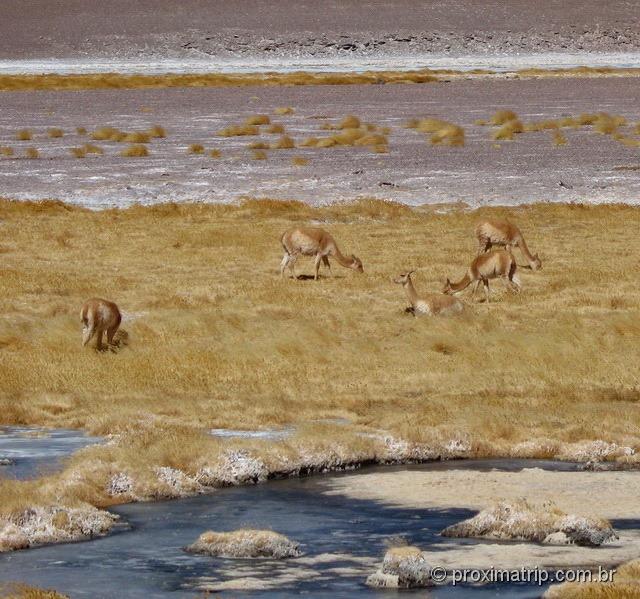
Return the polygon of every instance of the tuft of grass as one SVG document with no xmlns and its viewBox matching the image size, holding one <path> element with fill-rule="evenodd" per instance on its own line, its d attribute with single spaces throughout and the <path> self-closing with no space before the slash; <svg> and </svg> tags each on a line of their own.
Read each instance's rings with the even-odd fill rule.
<svg viewBox="0 0 640 599">
<path fill-rule="evenodd" d="M 64 135 L 64 131 L 60 128 L 52 128 L 48 129 L 48 136 L 51 138 L 62 138 Z"/>
<path fill-rule="evenodd" d="M 474 124 L 478 126 L 485 126 L 489 124 L 489 122 L 485 119 L 476 119 L 475 121 L 474 119 Z"/>
<path fill-rule="evenodd" d="M 61 594 L 54 590 L 50 589 L 43 589 L 19 583 L 16 584 L 4 585 L 4 588 L 0 587 L 0 591 L 4 599 L 70 599 L 69 596 Z"/>
<path fill-rule="evenodd" d="M 263 150 L 254 150 L 252 153 L 252 159 L 257 160 L 266 160 L 268 157 L 267 153 Z"/>
<path fill-rule="evenodd" d="M 315 147 L 320 148 L 327 148 L 332 147 L 338 145 L 337 141 L 332 137 L 328 137 L 330 138 L 323 138 L 319 139 L 315 145 Z"/>
<path fill-rule="evenodd" d="M 0 155 L 8 157 L 10 157 L 14 156 L 14 152 L 13 148 L 6 146 L 4 147 L 0 147 Z"/>
<path fill-rule="evenodd" d="M 295 166 L 304 166 L 308 164 L 309 160 L 301 156 L 294 156 L 292 159 L 292 164 Z"/>
<path fill-rule="evenodd" d="M 517 119 L 506 122 L 495 131 L 493 132 L 492 137 L 495 140 L 513 140 L 515 135 L 519 134 L 524 132 L 524 127 L 521 121 Z"/>
<path fill-rule="evenodd" d="M 274 114 L 279 115 L 289 115 L 294 114 L 294 109 L 291 107 L 279 107 L 274 110 Z"/>
<path fill-rule="evenodd" d="M 361 126 L 361 122 L 359 118 L 353 115 L 348 115 L 342 120 L 338 126 L 339 129 L 359 129 Z"/>
<path fill-rule="evenodd" d="M 165 128 L 161 126 L 156 124 L 157 125 L 154 125 L 149 129 L 148 134 L 151 138 L 165 138 L 166 136 L 166 132 Z"/>
<path fill-rule="evenodd" d="M 490 122 L 493 125 L 499 126 L 511 121 L 518 120 L 518 115 L 514 111 L 510 110 L 499 110 L 491 117 Z"/>
<path fill-rule="evenodd" d="M 248 146 L 249 149 L 269 149 L 270 147 L 268 143 L 260 141 L 251 142 Z"/>
<path fill-rule="evenodd" d="M 126 134 L 123 138 L 122 141 L 130 143 L 149 143 L 151 139 L 150 134 L 145 132 L 134 132 Z"/>
<path fill-rule="evenodd" d="M 16 140 L 21 141 L 27 141 L 32 140 L 33 136 L 32 132 L 28 129 L 21 129 L 23 130 L 19 130 L 16 134 Z"/>
<path fill-rule="evenodd" d="M 270 124 L 270 117 L 267 115 L 254 115 L 246 118 L 244 124 L 247 126 L 255 126 L 266 125 Z"/>
<path fill-rule="evenodd" d="M 367 135 L 366 129 L 360 128 L 344 128 L 338 133 L 331 136 L 331 139 L 335 141 L 337 145 L 354 145 L 357 140 Z"/>
<path fill-rule="evenodd" d="M 189 146 L 187 152 L 191 154 L 202 154 L 206 151 L 203 145 L 198 143 L 194 143 Z"/>
<path fill-rule="evenodd" d="M 92 154 L 101 155 L 104 153 L 101 147 L 98 146 L 93 144 L 88 143 L 84 143 L 82 147 L 84 150 L 86 154 Z"/>
<path fill-rule="evenodd" d="M 567 139 L 560 130 L 557 130 L 553 132 L 553 141 L 556 146 L 562 146 L 567 144 Z"/>
<path fill-rule="evenodd" d="M 302 147 L 315 147 L 318 145 L 319 139 L 316 137 L 309 137 L 305 139 L 299 144 Z"/>
<path fill-rule="evenodd" d="M 70 149 L 70 153 L 76 158 L 85 158 L 87 154 L 86 148 L 82 147 L 73 147 L 71 148 Z"/>
<path fill-rule="evenodd" d="M 270 125 L 267 130 L 267 133 L 272 134 L 283 134 L 285 131 L 285 127 L 281 124 L 275 123 Z"/>
<path fill-rule="evenodd" d="M 384 134 L 380 133 L 375 133 L 371 134 L 368 134 L 358 138 L 354 142 L 354 146 L 386 146 L 388 143 L 388 139 Z"/>
<path fill-rule="evenodd" d="M 279 138 L 276 142 L 271 145 L 271 149 L 290 149 L 295 148 L 295 141 L 291 137 L 287 135 L 283 135 L 283 136 Z"/>
<path fill-rule="evenodd" d="M 213 158 L 217 158 L 221 157 L 221 151 L 217 149 L 211 149 L 209 153 L 209 157 Z"/>
<path fill-rule="evenodd" d="M 121 141 L 126 135 L 115 128 L 108 126 L 104 126 L 106 127 L 101 127 L 92 132 L 91 137 L 93 140 L 100 141 Z"/>
<path fill-rule="evenodd" d="M 232 125 L 220 130 L 217 134 L 220 136 L 226 137 L 241 136 L 248 136 L 259 135 L 259 127 L 254 125 Z"/>
<path fill-rule="evenodd" d="M 87 129 L 84 127 L 76 127 L 76 134 L 80 136 L 84 136 L 87 135 Z"/>
<path fill-rule="evenodd" d="M 149 156 L 149 152 L 148 148 L 144 145 L 138 144 L 133 144 L 123 149 L 120 153 L 120 156 L 125 157 L 144 157 Z"/>
<path fill-rule="evenodd" d="M 25 157 L 28 159 L 38 159 L 40 156 L 38 149 L 34 147 L 30 147 L 25 150 Z"/>
<path fill-rule="evenodd" d="M 381 144 L 377 144 L 372 147 L 374 153 L 383 154 L 388 153 L 388 146 Z"/>
</svg>

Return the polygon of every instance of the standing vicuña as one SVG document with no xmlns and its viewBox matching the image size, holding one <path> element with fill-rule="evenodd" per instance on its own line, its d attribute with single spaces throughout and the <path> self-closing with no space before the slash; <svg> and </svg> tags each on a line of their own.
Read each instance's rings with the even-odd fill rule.
<svg viewBox="0 0 640 599">
<path fill-rule="evenodd" d="M 347 257 L 342 254 L 332 236 L 326 231 L 320 228 L 301 227 L 287 230 L 280 239 L 285 252 L 281 264 L 280 271 L 283 278 L 285 269 L 288 265 L 294 279 L 296 278 L 295 269 L 295 262 L 300 255 L 307 256 L 315 256 L 315 275 L 313 279 L 317 280 L 321 261 L 331 270 L 329 257 L 335 258 L 337 262 L 346 268 L 350 268 L 359 272 L 363 272 L 362 262 L 354 255 Z"/>
<path fill-rule="evenodd" d="M 515 225 L 507 221 L 495 220 L 487 220 L 479 223 L 476 228 L 476 235 L 479 244 L 478 255 L 490 250 L 493 246 L 518 247 L 521 251 L 528 263 L 530 267 L 533 271 L 540 269 L 542 265 L 538 254 L 532 255 L 519 228 Z"/>
<path fill-rule="evenodd" d="M 483 283 L 487 302 L 489 302 L 489 279 L 501 278 L 515 291 L 519 292 L 521 288 L 520 280 L 516 275 L 517 265 L 509 246 L 504 250 L 495 250 L 480 255 L 475 258 L 464 277 L 457 283 L 451 283 L 447 277 L 443 292 L 449 294 L 461 292 L 473 282 L 475 282 L 472 294 L 472 300 L 480 283 Z"/>
<path fill-rule="evenodd" d="M 449 316 L 461 313 L 463 310 L 463 304 L 456 298 L 449 295 L 438 294 L 434 293 L 419 295 L 416 291 L 410 276 L 416 271 L 411 271 L 400 275 L 392 281 L 402 285 L 406 292 L 414 315 L 420 314 Z"/>
<path fill-rule="evenodd" d="M 99 298 L 93 298 L 86 301 L 81 310 L 81 320 L 83 325 L 82 342 L 85 347 L 95 334 L 97 338 L 96 346 L 98 350 L 102 350 L 102 342 L 103 334 L 106 330 L 108 344 L 111 345 L 115 334 L 121 322 L 121 315 L 117 305 L 110 301 Z"/>
</svg>

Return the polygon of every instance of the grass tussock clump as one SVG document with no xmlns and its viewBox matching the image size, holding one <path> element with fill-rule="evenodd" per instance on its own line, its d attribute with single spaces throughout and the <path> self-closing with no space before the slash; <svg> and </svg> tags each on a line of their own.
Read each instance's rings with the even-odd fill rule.
<svg viewBox="0 0 640 599">
<path fill-rule="evenodd" d="M 359 129 L 361 126 L 361 122 L 359 118 L 353 115 L 348 115 L 339 123 L 338 128 L 342 130 L 347 129 Z"/>
<path fill-rule="evenodd" d="M 220 158 L 221 156 L 221 151 L 217 149 L 211 149 L 209 153 L 209 157 L 214 158 Z"/>
<path fill-rule="evenodd" d="M 219 131 L 217 135 L 224 137 L 243 136 L 250 136 L 259 135 L 260 131 L 258 126 L 254 125 L 231 125 Z"/>
<path fill-rule="evenodd" d="M 271 121 L 269 115 L 254 115 L 246 118 L 244 124 L 247 126 L 252 126 L 269 125 Z"/>
<path fill-rule="evenodd" d="M 301 156 L 294 156 L 292 159 L 292 164 L 295 166 L 304 166 L 308 165 L 309 161 L 309 160 Z"/>
<path fill-rule="evenodd" d="M 558 545 L 573 544 L 587 546 L 597 546 L 617 538 L 609 522 L 605 520 L 566 514 L 552 504 L 533 506 L 523 499 L 515 503 L 502 502 L 482 511 L 472 518 L 445 528 L 441 534 L 446 537 L 467 538 L 487 538 L 505 540 L 519 540 Z"/>
<path fill-rule="evenodd" d="M 16 140 L 21 141 L 28 141 L 33 139 L 33 135 L 31 131 L 28 129 L 21 129 L 23 130 L 19 130 L 16 134 Z"/>
<path fill-rule="evenodd" d="M 252 159 L 255 160 L 266 160 L 268 157 L 267 153 L 263 150 L 254 150 L 252 153 Z"/>
<path fill-rule="evenodd" d="M 0 147 L 0 156 L 10 157 L 14 156 L 14 151 L 12 147 L 4 146 L 6 147 Z"/>
<path fill-rule="evenodd" d="M 104 126 L 106 127 L 101 127 L 92 132 L 91 137 L 93 140 L 100 141 L 120 141 L 127 135 L 120 131 L 116 128 L 108 126 Z"/>
<path fill-rule="evenodd" d="M 28 159 L 36 159 L 40 158 L 40 154 L 37 148 L 33 147 L 32 147 L 25 149 L 25 157 Z"/>
<path fill-rule="evenodd" d="M 215 557 L 232 558 L 266 558 L 281 559 L 301 556 L 302 554 L 298 543 L 292 541 L 285 536 L 269 530 L 261 530 L 243 529 L 230 532 L 220 532 L 208 531 L 204 533 L 191 545 L 186 548 L 187 552 L 207 555 Z"/>
<path fill-rule="evenodd" d="M 284 126 L 282 124 L 274 123 L 269 126 L 267 130 L 267 133 L 272 134 L 284 134 L 285 130 Z"/>
<path fill-rule="evenodd" d="M 82 147 L 84 150 L 86 154 L 90 154 L 101 155 L 104 153 L 103 149 L 95 144 L 85 143 Z"/>
<path fill-rule="evenodd" d="M 497 126 L 503 125 L 508 122 L 513 121 L 518 119 L 518 115 L 514 111 L 510 110 L 502 109 L 504 110 L 499 110 L 492 116 L 490 120 L 490 124 Z"/>
<path fill-rule="evenodd" d="M 274 110 L 274 114 L 279 115 L 291 115 L 295 112 L 293 108 L 291 107 L 279 107 Z"/>
<path fill-rule="evenodd" d="M 70 153 L 71 153 L 73 157 L 81 159 L 81 158 L 85 158 L 87 154 L 86 149 L 82 147 L 74 147 L 70 148 Z"/>
<path fill-rule="evenodd" d="M 303 140 L 299 145 L 301 146 L 299 147 L 315 147 L 318 145 L 319 139 L 316 137 L 308 137 Z"/>
<path fill-rule="evenodd" d="M 294 139 L 287 135 L 283 135 L 283 136 L 279 138 L 276 142 L 271 145 L 271 149 L 290 149 L 295 148 L 295 143 Z"/>
<path fill-rule="evenodd" d="M 205 152 L 205 148 L 202 144 L 194 143 L 189 146 L 187 150 L 188 154 L 202 154 Z"/>
<path fill-rule="evenodd" d="M 87 135 L 87 129 L 84 127 L 76 127 L 76 134 L 80 136 L 84 136 Z"/>
<path fill-rule="evenodd" d="M 62 138 L 64 135 L 64 131 L 60 128 L 50 128 L 47 133 L 50 138 Z"/>
<path fill-rule="evenodd" d="M 125 157 L 145 157 L 149 156 L 149 152 L 148 148 L 144 145 L 138 144 L 134 144 L 129 146 L 121 151 L 120 156 Z"/>
<path fill-rule="evenodd" d="M 613 581 L 603 582 L 573 582 L 553 585 L 543 594 L 543 599 L 637 599 L 640 595 L 640 559 L 636 559 L 618 566 L 615 572 Z"/>
<path fill-rule="evenodd" d="M 268 143 L 260 141 L 254 141 L 256 142 L 251 142 L 247 147 L 250 149 L 268 149 L 271 147 Z"/>
<path fill-rule="evenodd" d="M 447 121 L 440 119 L 428 118 L 422 119 L 411 119 L 406 125 L 406 127 L 430 135 L 430 142 L 435 145 L 463 146 L 465 141 L 463 128 Z"/>
<path fill-rule="evenodd" d="M 149 129 L 148 134 L 151 138 L 166 138 L 166 132 L 165 128 L 159 125 L 154 125 Z"/>
<path fill-rule="evenodd" d="M 356 139 L 353 145 L 358 146 L 386 146 L 388 143 L 388 139 L 385 134 L 379 133 L 370 133 Z"/>
<path fill-rule="evenodd" d="M 128 133 L 123 137 L 122 141 L 129 143 L 148 143 L 151 141 L 151 137 L 149 133 L 143 132 L 131 132 L 133 133 Z"/>
<path fill-rule="evenodd" d="M 44 589 L 22 584 L 11 584 L 0 588 L 0 592 L 4 599 L 70 599 L 70 597 L 62 594 L 52 589 Z"/>
<path fill-rule="evenodd" d="M 492 137 L 495 140 L 513 140 L 516 135 L 524 132 L 524 127 L 522 123 L 519 119 L 515 119 L 506 122 L 500 126 L 497 130 L 493 132 Z"/>
<path fill-rule="evenodd" d="M 552 133 L 553 141 L 554 145 L 559 146 L 563 146 L 567 144 L 567 138 L 561 131 L 557 130 Z"/>
</svg>

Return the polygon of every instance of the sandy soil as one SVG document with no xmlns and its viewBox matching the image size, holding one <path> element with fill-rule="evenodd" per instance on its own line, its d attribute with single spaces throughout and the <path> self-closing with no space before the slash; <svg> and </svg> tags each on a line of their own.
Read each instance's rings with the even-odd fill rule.
<svg viewBox="0 0 640 599">
<path fill-rule="evenodd" d="M 194 0 L 151 0 L 99 2 L 95 0 L 4 0 L 0 25 L 0 59 L 33 57 L 124 56 L 222 57 L 255 56 L 336 56 L 413 54 L 426 52 L 475 53 L 570 51 L 629 51 L 640 48 L 640 28 L 633 21 L 635 2 L 628 0 L 568 2 L 561 0 L 545 0 L 543 11 L 539 4 L 525 0 L 485 0 L 480 11 L 474 0 L 430 0 L 423 2 L 405 0 L 353 2 L 326 1 L 320 11 L 314 2 L 293 0 L 239 0 L 229 3 Z"/>
<path fill-rule="evenodd" d="M 52 197 L 96 207 L 171 200 L 229 201 L 243 195 L 300 199 L 316 203 L 368 195 L 412 204 L 465 201 L 473 205 L 497 203 L 513 204 L 537 201 L 636 202 L 640 194 L 638 150 L 586 129 L 566 131 L 568 145 L 555 147 L 549 131 L 525 134 L 511 142 L 493 143 L 490 128 L 474 125 L 476 119 L 489 117 L 498 108 L 513 108 L 527 121 L 602 110 L 625 115 L 632 124 L 640 119 L 637 98 L 638 80 L 633 78 L 520 81 L 516 80 L 462 81 L 416 85 L 323 86 L 260 88 L 134 90 L 102 90 L 71 92 L 8 92 L 0 95 L 0 146 L 13 146 L 15 158 L 0 157 L 0 195 L 18 198 Z M 277 135 L 223 138 L 216 135 L 217 130 L 257 113 L 271 113 L 273 121 L 282 123 L 298 143 L 308 136 L 327 136 L 319 127 L 353 113 L 370 122 L 391 127 L 388 154 L 376 154 L 364 147 L 308 148 L 270 151 L 267 160 L 253 160 L 248 145 L 253 141 L 275 142 Z M 109 124 L 129 131 L 144 129 L 157 122 L 166 127 L 168 137 L 150 144 L 151 157 L 134 159 L 118 156 L 123 144 L 97 142 L 106 153 L 81 160 L 71 157 L 70 148 L 91 140 L 74 134 L 77 125 L 90 129 Z M 432 115 L 464 125 L 466 129 L 466 147 L 455 148 L 430 145 L 425 136 L 402 127 L 407 118 Z M 186 153 L 192 142 L 223 151 L 220 160 Z M 15 141 L 16 130 L 28 126 L 34 133 L 33 141 Z M 38 147 L 42 158 L 37 160 L 20 159 L 27 147 Z M 47 127 L 62 127 L 67 134 L 59 139 L 47 138 Z M 277 106 L 293 106 L 297 112 L 291 116 L 273 116 Z M 293 156 L 308 158 L 308 166 L 293 166 Z"/>
<path fill-rule="evenodd" d="M 637 499 L 640 494 L 640 472 L 556 472 L 532 468 L 516 472 L 456 470 L 445 471 L 413 470 L 373 473 L 331 478 L 320 482 L 329 494 L 343 494 L 350 498 L 375 500 L 401 507 L 446 509 L 453 507 L 481 509 L 501 499 L 514 500 L 523 497 L 534 504 L 552 500 L 562 510 L 580 515 L 593 515 L 614 519 L 638 519 Z M 512 543 L 472 542 L 453 548 L 448 538 L 430 548 L 432 564 L 450 568 L 484 568 L 496 566 L 503 568 L 536 567 L 574 567 L 578 565 L 610 565 L 636 558 L 640 553 L 640 531 L 623 530 L 618 532 L 619 540 L 596 549 L 572 546 L 558 547 L 525 543 Z"/>
</svg>

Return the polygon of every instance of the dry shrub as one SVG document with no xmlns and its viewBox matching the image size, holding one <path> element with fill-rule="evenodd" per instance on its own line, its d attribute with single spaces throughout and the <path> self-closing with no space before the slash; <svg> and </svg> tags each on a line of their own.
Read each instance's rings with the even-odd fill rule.
<svg viewBox="0 0 640 599">
<path fill-rule="evenodd" d="M 289 115 L 294 114 L 294 109 L 291 107 L 279 107 L 274 110 L 274 114 L 281 115 Z"/>
<path fill-rule="evenodd" d="M 315 147 L 318 145 L 319 139 L 316 137 L 308 137 L 299 144 L 302 147 Z"/>
<path fill-rule="evenodd" d="M 251 142 L 248 146 L 249 149 L 269 149 L 269 144 L 265 142 L 260 141 Z"/>
<path fill-rule="evenodd" d="M 337 145 L 354 145 L 357 140 L 361 138 L 367 134 L 366 129 L 356 128 L 347 128 L 330 137 L 336 142 Z"/>
<path fill-rule="evenodd" d="M 342 120 L 338 126 L 339 129 L 357 129 L 361 127 L 361 122 L 359 118 L 353 115 L 348 115 Z"/>
<path fill-rule="evenodd" d="M 101 147 L 98 146 L 93 144 L 88 143 L 84 143 L 82 147 L 84 150 L 86 154 L 92 154 L 101 155 L 104 153 Z"/>
<path fill-rule="evenodd" d="M 267 129 L 267 133 L 272 134 L 282 134 L 285 132 L 285 128 L 282 124 L 274 123 Z"/>
<path fill-rule="evenodd" d="M 166 131 L 163 126 L 158 125 L 154 125 L 149 129 L 148 133 L 151 138 L 165 138 L 166 136 Z"/>
<path fill-rule="evenodd" d="M 549 130 L 558 129 L 560 125 L 557 120 L 548 119 L 550 120 L 539 121 L 535 121 L 524 125 L 523 130 L 527 132 L 536 132 L 545 130 Z"/>
<path fill-rule="evenodd" d="M 227 137 L 238 136 L 248 136 L 259 135 L 259 127 L 254 125 L 231 125 L 223 129 L 218 132 L 219 136 Z"/>
<path fill-rule="evenodd" d="M 556 146 L 562 146 L 567 144 L 567 139 L 560 130 L 557 130 L 553 132 L 553 141 Z"/>
<path fill-rule="evenodd" d="M 271 149 L 291 149 L 295 147 L 295 143 L 293 139 L 288 135 L 284 135 L 278 139 L 275 143 L 271 145 Z"/>
<path fill-rule="evenodd" d="M 388 144 L 388 140 L 386 136 L 377 132 L 376 134 L 368 134 L 356 139 L 353 145 L 358 146 L 385 146 Z"/>
<path fill-rule="evenodd" d="M 150 134 L 145 132 L 133 132 L 125 135 L 122 141 L 130 143 L 149 143 L 151 139 Z"/>
<path fill-rule="evenodd" d="M 48 136 L 51 138 L 60 138 L 64 136 L 64 131 L 60 128 L 52 128 L 48 129 Z"/>
<path fill-rule="evenodd" d="M 144 157 L 149 156 L 149 152 L 147 147 L 143 145 L 139 144 L 132 144 L 126 148 L 121 151 L 120 156 L 125 157 Z"/>
<path fill-rule="evenodd" d="M 8 585 L 4 588 L 0 588 L 0 591 L 5 599 L 70 599 L 69 596 L 61 594 L 52 589 L 43 589 L 19 583 Z"/>
<path fill-rule="evenodd" d="M 109 126 L 97 128 L 91 135 L 91 139 L 99 141 L 119 141 L 127 135 L 124 134 L 117 129 Z"/>
<path fill-rule="evenodd" d="M 618 123 L 616 119 L 605 113 L 600 113 L 597 118 L 593 124 L 594 130 L 599 133 L 607 135 L 611 135 L 617 132 L 618 127 Z"/>
<path fill-rule="evenodd" d="M 25 153 L 25 157 L 29 159 L 38 159 L 40 156 L 38 149 L 33 147 L 31 147 L 26 149 Z"/>
<path fill-rule="evenodd" d="M 74 147 L 70 148 L 70 153 L 76 158 L 85 158 L 87 153 L 85 148 L 81 147 Z"/>
<path fill-rule="evenodd" d="M 32 132 L 28 129 L 21 129 L 23 130 L 19 130 L 16 134 L 16 140 L 21 141 L 25 141 L 32 140 L 33 137 Z"/>
<path fill-rule="evenodd" d="M 318 140 L 315 146 L 315 147 L 320 148 L 327 148 L 335 146 L 337 144 L 336 140 L 332 137 L 328 138 L 323 138 Z"/>
<path fill-rule="evenodd" d="M 451 123 L 446 123 L 431 134 L 430 143 L 436 145 L 441 144 L 451 146 L 463 146 L 465 141 L 464 130 L 461 126 L 455 125 Z"/>
<path fill-rule="evenodd" d="M 386 136 L 388 136 L 391 132 L 391 127 L 386 126 L 381 128 L 380 129 L 380 133 Z"/>
<path fill-rule="evenodd" d="M 266 152 L 262 150 L 256 150 L 252 152 L 252 159 L 255 160 L 265 160 L 269 157 L 268 156 Z"/>
<path fill-rule="evenodd" d="M 502 125 L 510 121 L 518 119 L 517 115 L 514 111 L 508 110 L 498 110 L 491 118 L 490 123 L 493 125 Z"/>
<path fill-rule="evenodd" d="M 193 154 L 203 154 L 205 151 L 204 145 L 196 143 L 195 144 L 191 144 L 188 148 L 188 153 Z"/>
<path fill-rule="evenodd" d="M 244 124 L 248 126 L 253 126 L 266 125 L 270 124 L 270 117 L 267 115 L 254 115 L 246 118 Z"/>
<path fill-rule="evenodd" d="M 489 124 L 489 123 L 487 120 L 483 119 L 476 119 L 474 122 L 475 125 L 481 126 L 485 126 Z"/>
<path fill-rule="evenodd" d="M 328 131 L 332 131 L 338 129 L 339 127 L 330 123 L 322 123 L 319 127 L 320 130 Z"/>
<path fill-rule="evenodd" d="M 627 147 L 633 148 L 638 147 L 640 147 L 640 140 L 635 139 L 627 136 L 622 135 L 618 137 L 615 139 Z"/>
<path fill-rule="evenodd" d="M 575 128 L 580 127 L 580 123 L 578 118 L 572 117 L 563 117 L 557 120 L 557 124 L 561 127 L 568 127 Z"/>
<path fill-rule="evenodd" d="M 380 154 L 383 154 L 388 153 L 388 146 L 380 144 L 378 144 L 373 146 L 373 152 Z"/>
<path fill-rule="evenodd" d="M 77 127 L 76 130 L 76 134 L 82 136 L 88 135 L 87 134 L 87 129 L 84 127 Z"/>
<path fill-rule="evenodd" d="M 507 121 L 497 130 L 491 135 L 494 140 L 513 140 L 514 136 L 523 132 L 524 128 L 522 122 L 517 119 L 515 120 Z"/>
<path fill-rule="evenodd" d="M 292 158 L 292 164 L 296 166 L 304 166 L 308 164 L 309 163 L 308 159 L 305 158 L 300 156 L 296 156 Z"/>
<path fill-rule="evenodd" d="M 12 157 L 14 155 L 14 151 L 13 148 L 7 146 L 5 147 L 0 147 L 0 155 L 8 157 Z"/>
<path fill-rule="evenodd" d="M 209 153 L 209 157 L 213 158 L 217 158 L 221 157 L 221 153 L 220 150 L 216 149 L 212 149 Z"/>
</svg>

